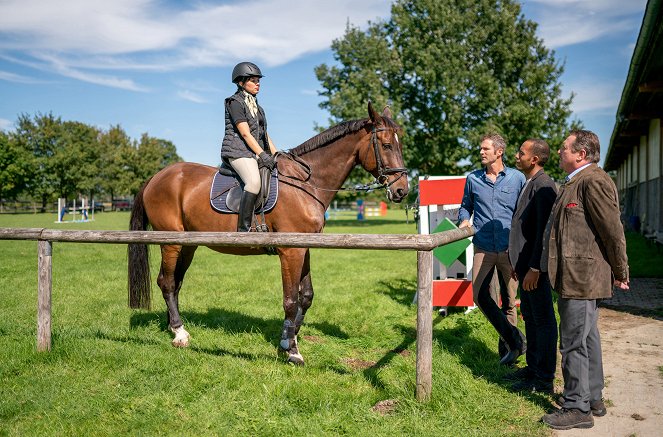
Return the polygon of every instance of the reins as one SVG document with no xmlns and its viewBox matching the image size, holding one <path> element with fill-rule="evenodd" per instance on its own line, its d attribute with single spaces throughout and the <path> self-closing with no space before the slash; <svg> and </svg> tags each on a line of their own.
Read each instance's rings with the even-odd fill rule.
<svg viewBox="0 0 663 437">
<path fill-rule="evenodd" d="M 312 174 L 311 167 L 302 159 L 298 156 L 288 151 L 284 152 L 278 151 L 276 156 L 283 156 L 299 164 L 305 171 L 306 177 L 303 179 L 281 173 L 280 175 L 287 178 L 317 190 L 331 192 L 367 192 L 382 188 L 386 190 L 405 175 L 407 174 L 407 168 L 402 168 L 396 167 L 394 168 L 385 166 L 379 152 L 379 146 L 377 136 L 377 132 L 388 130 L 388 128 L 377 128 L 373 126 L 371 134 L 371 145 L 374 152 L 378 171 L 378 175 L 373 182 L 366 184 L 358 184 L 353 187 L 342 187 L 338 189 L 331 189 L 319 187 L 307 182 L 310 178 Z M 388 176 L 399 172 L 399 176 L 389 183 L 386 183 Z M 391 146 L 387 142 L 385 145 Z"/>
</svg>

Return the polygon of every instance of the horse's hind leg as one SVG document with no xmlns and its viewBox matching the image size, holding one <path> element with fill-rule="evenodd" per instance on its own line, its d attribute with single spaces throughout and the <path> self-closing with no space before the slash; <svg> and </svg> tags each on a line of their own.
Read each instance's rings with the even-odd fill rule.
<svg viewBox="0 0 663 437">
<path fill-rule="evenodd" d="M 162 256 L 162 260 L 160 272 L 157 282 L 162 292 L 167 308 L 169 329 L 176 335 L 171 344 L 177 347 L 187 347 L 189 343 L 189 334 L 184 328 L 183 323 L 180 317 L 178 298 L 185 273 L 191 263 L 196 247 L 192 247 L 175 245 L 165 245 L 161 247 Z"/>
</svg>

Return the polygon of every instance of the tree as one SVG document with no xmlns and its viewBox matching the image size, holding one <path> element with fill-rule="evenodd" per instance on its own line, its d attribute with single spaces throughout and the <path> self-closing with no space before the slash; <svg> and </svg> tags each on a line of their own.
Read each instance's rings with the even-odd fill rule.
<svg viewBox="0 0 663 437">
<path fill-rule="evenodd" d="M 30 156 L 28 164 L 31 170 L 26 182 L 26 191 L 31 197 L 41 200 L 42 205 L 41 210 L 45 211 L 47 202 L 53 198 L 56 192 L 57 183 L 53 157 L 58 147 L 58 143 L 61 133 L 62 119 L 54 117 L 50 112 L 48 115 L 40 114 L 34 116 L 34 121 L 28 114 L 21 114 L 18 118 L 14 135 L 15 144 L 28 155 Z"/>
<path fill-rule="evenodd" d="M 326 100 L 319 105 L 330 112 L 330 123 L 363 116 L 365 101 L 388 102 L 405 132 L 403 139 L 406 165 L 420 174 L 460 174 L 479 165 L 478 147 L 481 136 L 490 132 L 501 133 L 507 141 L 506 163 L 512 162 L 516 150 L 526 138 L 539 137 L 548 140 L 554 153 L 567 132 L 572 98 L 562 99 L 559 79 L 564 69 L 535 33 L 537 25 L 522 15 L 519 3 L 514 0 L 397 0 L 392 6 L 390 20 L 370 24 L 366 32 L 349 25 L 344 36 L 333 42 L 332 49 L 338 65 L 316 67 L 316 74 L 323 88 L 321 94 Z M 560 174 L 552 164 L 546 167 L 552 174 Z"/>
<path fill-rule="evenodd" d="M 17 147 L 11 136 L 0 130 L 0 200 L 5 199 L 14 199 L 22 192 L 25 187 L 27 175 L 29 174 L 28 157 L 26 153 Z"/>
<path fill-rule="evenodd" d="M 128 193 L 136 177 L 131 170 L 132 166 L 130 163 L 135 162 L 135 152 L 131 138 L 125 132 L 119 125 L 111 126 L 109 130 L 101 133 L 99 140 L 102 153 L 100 160 L 101 162 L 99 170 L 100 183 L 102 190 L 110 195 L 111 199 L 114 199 L 121 194 Z"/>
<path fill-rule="evenodd" d="M 130 167 L 135 177 L 129 189 L 132 194 L 136 194 L 144 182 L 160 170 L 168 165 L 182 160 L 177 153 L 175 145 L 171 142 L 167 140 L 151 137 L 145 133 L 143 133 L 135 151 L 135 159 Z"/>
</svg>

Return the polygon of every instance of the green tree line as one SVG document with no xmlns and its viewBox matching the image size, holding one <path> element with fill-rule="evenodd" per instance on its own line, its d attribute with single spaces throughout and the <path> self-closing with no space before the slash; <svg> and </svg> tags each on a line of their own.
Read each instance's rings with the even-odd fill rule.
<svg viewBox="0 0 663 437">
<path fill-rule="evenodd" d="M 516 0 L 397 0 L 392 5 L 390 18 L 372 23 L 364 30 L 349 24 L 344 35 L 331 44 L 336 63 L 318 65 L 315 71 L 322 88 L 321 95 L 324 99 L 320 106 L 330 112 L 330 125 L 348 119 L 365 117 L 365 102 L 388 103 L 405 132 L 403 139 L 405 164 L 417 175 L 459 175 L 480 166 L 479 151 L 480 138 L 486 133 L 500 133 L 507 141 L 506 164 L 513 167 L 514 154 L 525 139 L 535 137 L 546 139 L 551 147 L 551 159 L 545 169 L 556 178 L 561 176 L 556 151 L 570 129 L 581 126 L 579 122 L 570 122 L 572 95 L 566 99 L 562 96 L 560 78 L 564 67 L 536 34 L 537 24 L 525 18 Z"/>
<path fill-rule="evenodd" d="M 144 133 L 139 140 L 131 139 L 118 124 L 105 130 L 76 121 L 64 121 L 50 113 L 31 116 L 26 114 L 19 115 L 14 130 L 0 132 L 0 199 L 6 200 L 27 199 L 40 202 L 43 208 L 50 202 L 58 198 L 72 198 L 80 195 L 92 198 L 114 198 L 136 194 L 145 180 L 167 165 L 181 160 L 173 143 L 167 140 L 152 137 Z"/>
</svg>

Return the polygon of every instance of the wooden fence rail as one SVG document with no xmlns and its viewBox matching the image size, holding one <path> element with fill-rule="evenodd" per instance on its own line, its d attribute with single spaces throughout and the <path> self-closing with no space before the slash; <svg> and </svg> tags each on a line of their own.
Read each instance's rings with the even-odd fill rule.
<svg viewBox="0 0 663 437">
<path fill-rule="evenodd" d="M 416 391 L 416 397 L 420 402 L 430 399 L 432 384 L 432 249 L 472 236 L 475 230 L 471 227 L 426 235 L 398 234 L 334 234 L 203 232 L 127 231 L 108 231 L 54 230 L 42 228 L 0 228 L 0 240 L 29 240 L 38 241 L 38 298 L 37 351 L 48 351 L 51 347 L 52 246 L 53 242 L 97 243 L 120 244 L 137 243 L 148 244 L 171 244 L 205 246 L 232 246 L 248 247 L 262 246 L 341 249 L 417 250 L 418 285 L 417 290 Z"/>
</svg>

